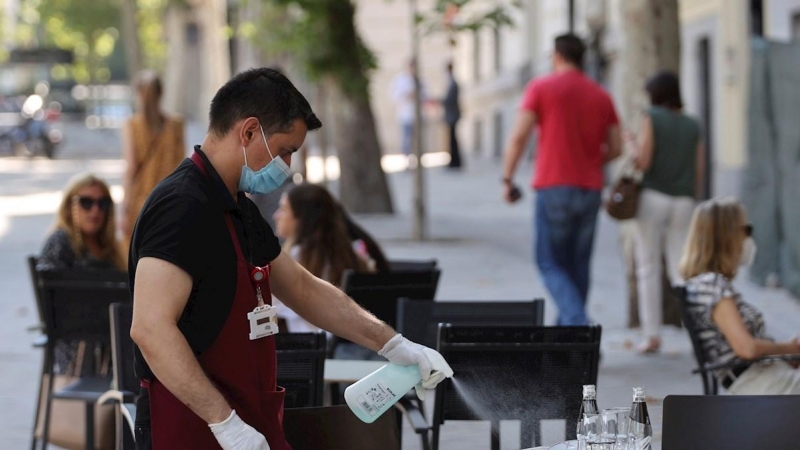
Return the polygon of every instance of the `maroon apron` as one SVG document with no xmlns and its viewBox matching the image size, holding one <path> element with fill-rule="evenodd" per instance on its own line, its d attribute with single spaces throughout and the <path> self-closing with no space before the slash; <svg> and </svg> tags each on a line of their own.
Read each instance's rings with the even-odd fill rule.
<svg viewBox="0 0 800 450">
<path fill-rule="evenodd" d="M 200 365 L 210 380 L 226 399 L 241 419 L 265 436 L 272 450 L 291 450 L 291 446 L 285 440 L 282 423 L 284 390 L 276 386 L 277 368 L 275 341 L 273 336 L 253 340 L 249 339 L 250 328 L 247 314 L 257 306 L 256 287 L 251 276 L 254 266 L 245 260 L 230 214 L 226 213 L 225 220 L 236 250 L 237 262 L 237 283 L 234 301 L 224 326 L 214 343 L 198 357 Z M 179 400 L 157 379 L 143 383 L 149 390 L 152 445 L 153 450 L 191 449 L 196 450 L 217 450 L 221 448 L 206 423 Z M 271 294 L 268 276 L 260 285 L 265 301 L 271 303 Z M 204 161 L 195 154 L 191 160 L 205 173 Z"/>
</svg>

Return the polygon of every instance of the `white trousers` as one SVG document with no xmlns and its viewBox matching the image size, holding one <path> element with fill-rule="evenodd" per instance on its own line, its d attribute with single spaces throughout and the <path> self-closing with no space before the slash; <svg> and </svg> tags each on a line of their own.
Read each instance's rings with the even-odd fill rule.
<svg viewBox="0 0 800 450">
<path fill-rule="evenodd" d="M 649 189 L 643 189 L 640 195 L 634 231 L 639 313 L 641 327 L 646 338 L 654 338 L 660 336 L 660 329 L 663 319 L 662 300 L 662 255 L 666 254 L 667 272 L 673 285 L 681 280 L 677 270 L 687 237 L 695 203 L 694 199 L 687 197 L 675 197 Z"/>
<path fill-rule="evenodd" d="M 746 370 L 733 382 L 728 390 L 730 394 L 737 395 L 796 395 L 800 394 L 800 370 L 794 368 L 786 362 L 780 361 L 772 363 L 756 363 Z"/>
</svg>

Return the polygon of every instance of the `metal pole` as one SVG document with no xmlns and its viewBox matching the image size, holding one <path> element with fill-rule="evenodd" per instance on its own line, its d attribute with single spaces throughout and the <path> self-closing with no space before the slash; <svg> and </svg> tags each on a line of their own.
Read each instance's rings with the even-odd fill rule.
<svg viewBox="0 0 800 450">
<path fill-rule="evenodd" d="M 410 0 L 411 31 L 412 55 L 413 60 L 412 73 L 415 85 L 414 102 L 414 124 L 413 147 L 417 162 L 414 176 L 414 219 L 413 238 L 418 241 L 424 241 L 427 237 L 424 196 L 424 169 L 422 164 L 423 148 L 423 126 L 421 106 L 421 85 L 419 75 L 419 38 L 416 21 L 417 13 L 417 5 L 416 0 Z"/>
</svg>

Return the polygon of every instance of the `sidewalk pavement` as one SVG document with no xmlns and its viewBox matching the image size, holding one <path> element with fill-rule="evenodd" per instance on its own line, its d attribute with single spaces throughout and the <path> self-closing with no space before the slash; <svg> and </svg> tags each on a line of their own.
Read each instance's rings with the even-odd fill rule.
<svg viewBox="0 0 800 450">
<path fill-rule="evenodd" d="M 389 176 L 397 213 L 392 216 L 356 216 L 357 220 L 378 238 L 390 258 L 437 258 L 443 271 L 437 296 L 438 300 L 517 300 L 546 297 L 546 324 L 555 322 L 556 310 L 532 264 L 531 233 L 533 195 L 528 191 L 522 201 L 512 207 L 501 202 L 500 166 L 497 160 L 470 158 L 463 172 L 451 172 L 442 168 L 430 169 L 426 173 L 430 240 L 422 243 L 411 241 L 412 172 L 403 172 Z M 25 257 L 38 251 L 53 222 L 59 190 L 74 173 L 92 170 L 118 186 L 123 165 L 113 139 L 107 138 L 105 148 L 66 148 L 57 160 L 0 159 L 0 292 L 0 371 L 0 449 L 22 449 L 29 445 L 41 353 L 30 346 L 36 335 L 26 330 L 37 321 Z M 601 213 L 596 240 L 589 305 L 590 316 L 604 327 L 597 402 L 603 407 L 630 405 L 633 386 L 645 386 L 655 434 L 654 450 L 660 449 L 661 401 L 668 394 L 701 394 L 700 378 L 690 374 L 694 361 L 686 332 L 672 328 L 665 330 L 663 350 L 659 355 L 639 356 L 625 344 L 639 342 L 636 331 L 626 329 L 626 289 L 615 223 Z M 736 283 L 746 299 L 764 311 L 768 329 L 775 338 L 786 339 L 799 330 L 800 304 L 781 290 L 765 290 L 751 284 L 741 275 Z M 489 449 L 489 423 L 447 422 L 442 429 L 442 449 Z M 503 450 L 518 449 L 519 424 L 503 423 L 501 434 Z M 543 445 L 555 443 L 563 437 L 563 422 L 546 423 Z M 404 431 L 404 450 L 419 449 L 419 441 L 407 425 Z M 518 181 L 526 181 L 531 167 L 523 167 L 518 174 Z M 187 141 L 203 137 L 196 130 Z"/>
</svg>

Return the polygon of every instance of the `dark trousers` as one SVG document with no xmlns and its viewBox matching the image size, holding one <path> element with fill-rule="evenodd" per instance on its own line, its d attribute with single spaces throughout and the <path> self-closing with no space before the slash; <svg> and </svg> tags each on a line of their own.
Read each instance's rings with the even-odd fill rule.
<svg viewBox="0 0 800 450">
<path fill-rule="evenodd" d="M 455 168 L 460 168 L 462 164 L 461 159 L 460 151 L 457 139 L 456 128 L 457 122 L 455 123 L 448 123 L 450 146 L 450 153 L 451 159 L 448 167 Z"/>
</svg>

